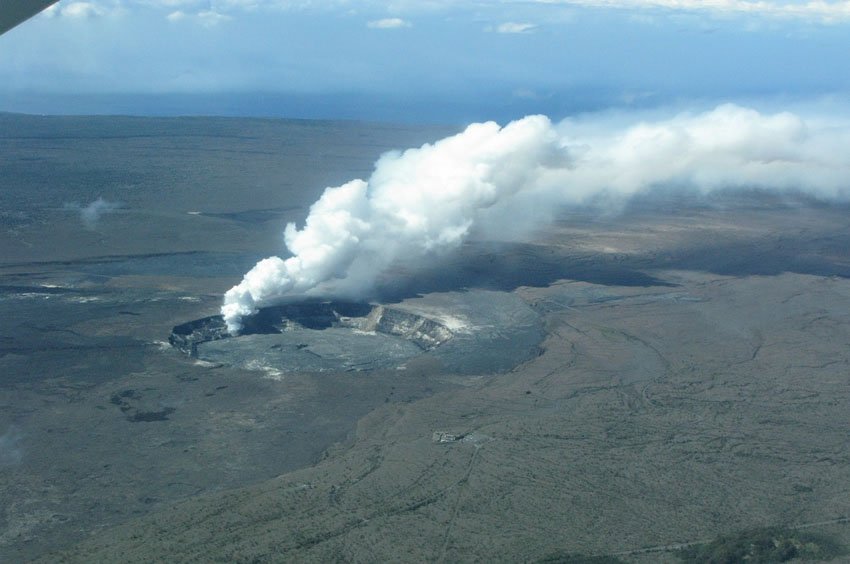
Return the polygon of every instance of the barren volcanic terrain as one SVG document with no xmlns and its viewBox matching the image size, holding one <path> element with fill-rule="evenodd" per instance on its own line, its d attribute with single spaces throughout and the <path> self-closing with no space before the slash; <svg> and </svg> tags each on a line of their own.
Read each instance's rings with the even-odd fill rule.
<svg viewBox="0 0 850 564">
<path fill-rule="evenodd" d="M 567 561 L 577 553 L 630 562 L 675 562 L 678 547 L 763 527 L 813 531 L 840 547 L 850 544 L 850 383 L 850 217 L 843 206 L 758 193 L 721 193 L 708 198 L 642 197 L 614 216 L 569 209 L 519 243 L 472 239 L 456 253 L 416 270 L 401 265 L 382 276 L 374 298 L 360 302 L 294 304 L 262 312 L 251 331 L 225 338 L 218 312 L 222 295 L 258 258 L 281 251 L 280 231 L 285 221 L 299 221 L 323 187 L 368 174 L 370 163 L 386 148 L 421 144 L 446 134 L 446 130 L 347 123 L 201 119 L 43 118 L 0 115 L 0 177 L 3 181 L 0 247 L 0 560 L 60 562 L 241 561 Z M 98 198 L 111 203 L 92 218 L 80 213 Z"/>
</svg>

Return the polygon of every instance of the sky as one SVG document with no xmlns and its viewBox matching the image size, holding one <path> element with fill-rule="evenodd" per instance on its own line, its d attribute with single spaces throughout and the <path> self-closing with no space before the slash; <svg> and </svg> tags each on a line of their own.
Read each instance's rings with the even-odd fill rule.
<svg viewBox="0 0 850 564">
<path fill-rule="evenodd" d="M 61 0 L 56 6 L 0 37 L 0 110 L 39 113 L 126 113 L 148 115 L 199 114 L 358 119 L 442 123 L 462 123 L 486 119 L 507 120 L 538 112 L 559 119 L 582 112 L 614 108 L 639 108 L 731 102 L 845 99 L 850 87 L 850 1 L 660 0 L 520 0 L 515 1 L 383 0 Z"/>
</svg>

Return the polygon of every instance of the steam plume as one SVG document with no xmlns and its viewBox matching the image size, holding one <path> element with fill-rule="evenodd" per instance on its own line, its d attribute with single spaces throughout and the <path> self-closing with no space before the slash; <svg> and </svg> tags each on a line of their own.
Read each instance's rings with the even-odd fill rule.
<svg viewBox="0 0 850 564">
<path fill-rule="evenodd" d="M 69 210 L 78 211 L 82 222 L 86 229 L 92 230 L 96 228 L 101 216 L 106 213 L 110 213 L 123 207 L 123 204 L 119 202 L 111 202 L 106 200 L 99 196 L 97 199 L 82 207 L 79 203 L 65 203 L 64 209 Z"/>
<path fill-rule="evenodd" d="M 492 230 L 518 232 L 545 221 L 554 208 L 601 198 L 618 201 L 642 191 L 674 186 L 703 192 L 738 187 L 805 191 L 821 198 L 846 198 L 850 174 L 850 126 L 846 123 L 825 122 L 786 112 L 767 115 L 734 105 L 724 105 L 703 114 L 683 114 L 667 120 L 614 127 L 604 120 L 554 123 L 544 116 L 529 116 L 501 128 L 494 122 L 474 124 L 458 134 L 418 148 L 382 155 L 368 181 L 353 180 L 341 186 L 328 188 L 312 207 L 302 230 L 290 223 L 285 230 L 285 242 L 292 256 L 284 260 L 278 257 L 265 258 L 245 275 L 243 281 L 226 293 L 221 311 L 231 333 L 240 330 L 242 317 L 254 313 L 258 308 L 299 296 L 354 295 L 368 288 L 379 274 L 398 258 L 414 258 L 458 247 L 471 233 Z"/>
<path fill-rule="evenodd" d="M 16 427 L 9 427 L 0 437 L 0 467 L 5 466 L 9 466 L 17 464 L 22 460 L 23 455 L 19 445 L 22 436 Z"/>
<path fill-rule="evenodd" d="M 89 228 L 94 228 L 102 215 L 120 208 L 122 204 L 114 202 L 105 201 L 101 196 L 98 199 L 92 202 L 85 207 L 81 209 L 81 217 L 85 225 Z"/>
</svg>

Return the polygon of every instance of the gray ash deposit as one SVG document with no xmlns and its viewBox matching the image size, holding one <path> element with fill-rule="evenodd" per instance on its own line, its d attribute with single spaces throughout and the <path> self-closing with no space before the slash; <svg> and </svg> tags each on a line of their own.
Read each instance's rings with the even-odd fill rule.
<svg viewBox="0 0 850 564">
<path fill-rule="evenodd" d="M 507 370 L 535 355 L 543 333 L 537 315 L 515 295 L 495 292 L 475 292 L 435 294 L 391 305 L 330 301 L 310 301 L 265 308 L 244 321 L 243 331 L 237 336 L 230 335 L 221 316 L 211 316 L 175 326 L 169 340 L 174 347 L 199 360 L 263 371 L 274 376 L 290 372 L 359 371 L 382 369 L 404 369 L 410 360 L 425 356 L 436 359 L 448 372 L 475 373 Z"/>
</svg>

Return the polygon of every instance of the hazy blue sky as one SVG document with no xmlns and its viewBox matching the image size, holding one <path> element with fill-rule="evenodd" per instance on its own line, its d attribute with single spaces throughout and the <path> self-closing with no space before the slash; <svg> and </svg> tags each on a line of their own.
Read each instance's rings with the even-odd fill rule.
<svg viewBox="0 0 850 564">
<path fill-rule="evenodd" d="M 850 89 L 850 2 L 821 1 L 667 0 L 412 1 L 206 0 L 63 0 L 47 12 L 0 37 L 0 110 L 46 112 L 208 113 L 453 121 L 489 118 L 502 119 L 540 111 L 558 118 L 577 111 L 615 106 L 668 104 L 689 100 L 743 100 L 767 97 L 803 98 L 829 96 L 843 97 Z"/>
</svg>

